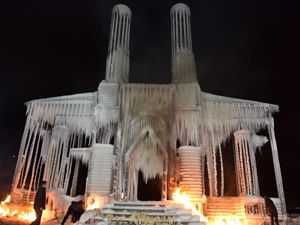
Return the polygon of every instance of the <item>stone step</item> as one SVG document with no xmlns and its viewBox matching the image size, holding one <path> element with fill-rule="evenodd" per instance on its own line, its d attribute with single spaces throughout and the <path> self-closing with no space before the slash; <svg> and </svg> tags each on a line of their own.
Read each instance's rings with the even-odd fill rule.
<svg viewBox="0 0 300 225">
<path fill-rule="evenodd" d="M 163 203 L 164 202 L 148 201 L 141 201 L 129 202 L 131 201 L 125 202 L 121 202 L 121 201 L 119 202 L 114 202 L 113 205 L 116 206 L 140 206 L 138 207 L 145 206 L 160 206 L 164 207 L 168 205 Z"/>
<path fill-rule="evenodd" d="M 236 216 L 243 217 L 244 215 L 243 213 L 233 212 L 235 213 L 221 212 L 213 212 L 211 213 L 205 212 L 205 216 L 208 217 L 212 217 L 227 216 Z"/>
<path fill-rule="evenodd" d="M 94 222 L 99 222 L 104 221 L 106 217 L 110 217 L 111 224 L 117 224 L 118 222 L 122 222 L 122 224 L 132 224 L 132 220 L 131 216 L 135 213 L 143 213 L 147 216 L 151 218 L 152 217 L 154 218 L 159 217 L 160 222 L 163 222 L 169 218 L 175 217 L 176 222 L 174 225 L 180 222 L 189 225 L 203 225 L 206 223 L 200 222 L 199 216 L 193 216 L 191 210 L 185 209 L 183 204 L 178 204 L 172 201 L 148 202 L 138 201 L 136 202 L 114 202 L 113 204 L 109 204 L 105 205 L 103 210 L 101 210 L 101 216 L 94 217 Z"/>
<path fill-rule="evenodd" d="M 134 211 L 141 212 L 139 211 L 155 212 L 159 213 L 160 212 L 164 213 L 166 211 L 162 208 L 148 207 L 129 206 L 125 207 L 121 206 L 122 207 L 115 206 L 110 207 L 112 208 L 106 207 L 102 210 L 112 209 L 110 210 L 116 211 L 120 211 L 124 210 L 129 211 Z"/>
</svg>

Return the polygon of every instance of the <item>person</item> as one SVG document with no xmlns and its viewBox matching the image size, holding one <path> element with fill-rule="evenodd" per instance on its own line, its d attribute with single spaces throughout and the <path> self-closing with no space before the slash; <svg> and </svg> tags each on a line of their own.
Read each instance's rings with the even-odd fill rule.
<svg viewBox="0 0 300 225">
<path fill-rule="evenodd" d="M 79 220 L 81 216 L 85 211 L 84 206 L 84 202 L 81 200 L 77 202 L 76 201 L 72 201 L 71 204 L 68 209 L 66 214 L 61 223 L 61 225 L 64 225 L 70 214 L 72 216 L 72 220 L 71 218 L 72 223 L 74 223 Z"/>
<path fill-rule="evenodd" d="M 265 202 L 266 212 L 270 217 L 271 221 L 271 225 L 274 225 L 274 219 L 275 217 L 276 224 L 279 225 L 278 217 L 278 213 L 275 205 L 271 199 L 266 195 L 264 197 Z"/>
<path fill-rule="evenodd" d="M 36 219 L 29 225 L 40 225 L 41 220 L 43 211 L 45 209 L 46 201 L 46 181 L 42 181 L 40 187 L 39 187 L 35 196 L 34 205 L 33 207 L 35 211 L 36 217 Z"/>
</svg>

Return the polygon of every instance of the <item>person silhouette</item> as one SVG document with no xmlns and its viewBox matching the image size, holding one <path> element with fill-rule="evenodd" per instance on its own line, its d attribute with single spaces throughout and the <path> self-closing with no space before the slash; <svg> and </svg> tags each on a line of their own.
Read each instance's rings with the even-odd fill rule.
<svg viewBox="0 0 300 225">
<path fill-rule="evenodd" d="M 271 225 L 274 225 L 274 218 L 276 223 L 278 225 L 279 225 L 278 217 L 278 213 L 275 205 L 273 201 L 266 195 L 264 197 L 265 202 L 266 212 L 270 217 L 271 221 Z"/>
<path fill-rule="evenodd" d="M 70 214 L 72 216 L 72 220 L 71 218 L 72 223 L 73 223 L 79 220 L 81 215 L 85 212 L 84 206 L 84 202 L 81 200 L 77 202 L 76 201 L 72 201 L 71 204 L 68 209 L 66 214 L 61 223 L 61 225 L 64 225 L 67 220 Z"/>
<path fill-rule="evenodd" d="M 40 225 L 41 220 L 43 211 L 45 209 L 46 201 L 46 181 L 42 181 L 40 187 L 39 187 L 35 196 L 34 205 L 33 207 L 35 211 L 36 217 L 36 219 L 29 225 Z"/>
</svg>

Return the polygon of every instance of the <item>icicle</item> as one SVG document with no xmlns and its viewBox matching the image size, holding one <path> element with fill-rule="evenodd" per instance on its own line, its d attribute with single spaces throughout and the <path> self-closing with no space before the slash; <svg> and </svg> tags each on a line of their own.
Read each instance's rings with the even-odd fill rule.
<svg viewBox="0 0 300 225">
<path fill-rule="evenodd" d="M 91 148 L 73 148 L 75 149 L 71 149 L 70 153 L 70 157 L 75 158 L 73 159 L 80 160 L 83 164 L 87 165 L 89 163 L 91 150 L 89 149 Z"/>
<path fill-rule="evenodd" d="M 236 158 L 235 163 L 237 175 L 238 187 L 240 191 L 240 194 L 245 195 L 245 194 L 250 195 L 259 195 L 259 190 L 257 174 L 255 155 L 255 151 L 254 150 L 251 136 L 249 131 L 241 130 L 234 133 L 235 141 L 235 156 Z"/>
<path fill-rule="evenodd" d="M 221 176 L 221 194 L 219 195 L 224 196 L 224 168 L 222 155 L 222 151 L 220 143 L 219 144 L 219 152 L 220 160 Z"/>
<path fill-rule="evenodd" d="M 75 160 L 75 165 L 73 178 L 72 183 L 70 194 L 71 196 L 75 196 L 76 194 L 77 182 L 78 178 L 79 170 L 80 161 L 79 160 Z"/>
</svg>

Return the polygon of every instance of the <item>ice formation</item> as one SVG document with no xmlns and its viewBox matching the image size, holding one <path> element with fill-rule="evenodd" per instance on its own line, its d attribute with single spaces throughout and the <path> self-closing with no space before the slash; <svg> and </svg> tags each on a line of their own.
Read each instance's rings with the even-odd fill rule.
<svg viewBox="0 0 300 225">
<path fill-rule="evenodd" d="M 144 84 L 128 83 L 129 71 L 129 43 L 131 16 L 131 10 L 126 5 L 118 5 L 113 8 L 106 72 L 106 79 L 100 83 L 96 92 L 34 100 L 26 103 L 27 109 L 27 118 L 12 186 L 12 195 L 15 201 L 27 200 L 31 202 L 30 196 L 36 191 L 40 180 L 47 179 L 49 190 L 59 190 L 61 194 L 75 196 L 81 165 L 86 165 L 88 169 L 86 180 L 85 199 L 97 195 L 105 200 L 112 196 L 114 200 L 126 199 L 132 201 L 138 200 L 138 187 L 139 171 L 143 176 L 145 182 L 158 176 L 162 180 L 161 199 L 170 199 L 176 184 L 184 186 L 197 203 L 205 194 L 204 169 L 206 163 L 208 174 L 208 190 L 210 197 L 224 197 L 224 172 L 222 144 L 234 135 L 235 172 L 238 183 L 238 191 L 241 196 L 251 195 L 259 197 L 259 188 L 255 156 L 255 151 L 266 143 L 267 139 L 256 134 L 263 129 L 267 129 L 272 151 L 278 195 L 283 213 L 286 213 L 284 195 L 277 148 L 275 140 L 273 114 L 279 110 L 277 105 L 214 95 L 202 91 L 198 82 L 192 46 L 190 19 L 190 9 L 182 3 L 174 5 L 171 9 L 172 71 L 172 82 L 168 84 Z"/>
</svg>

